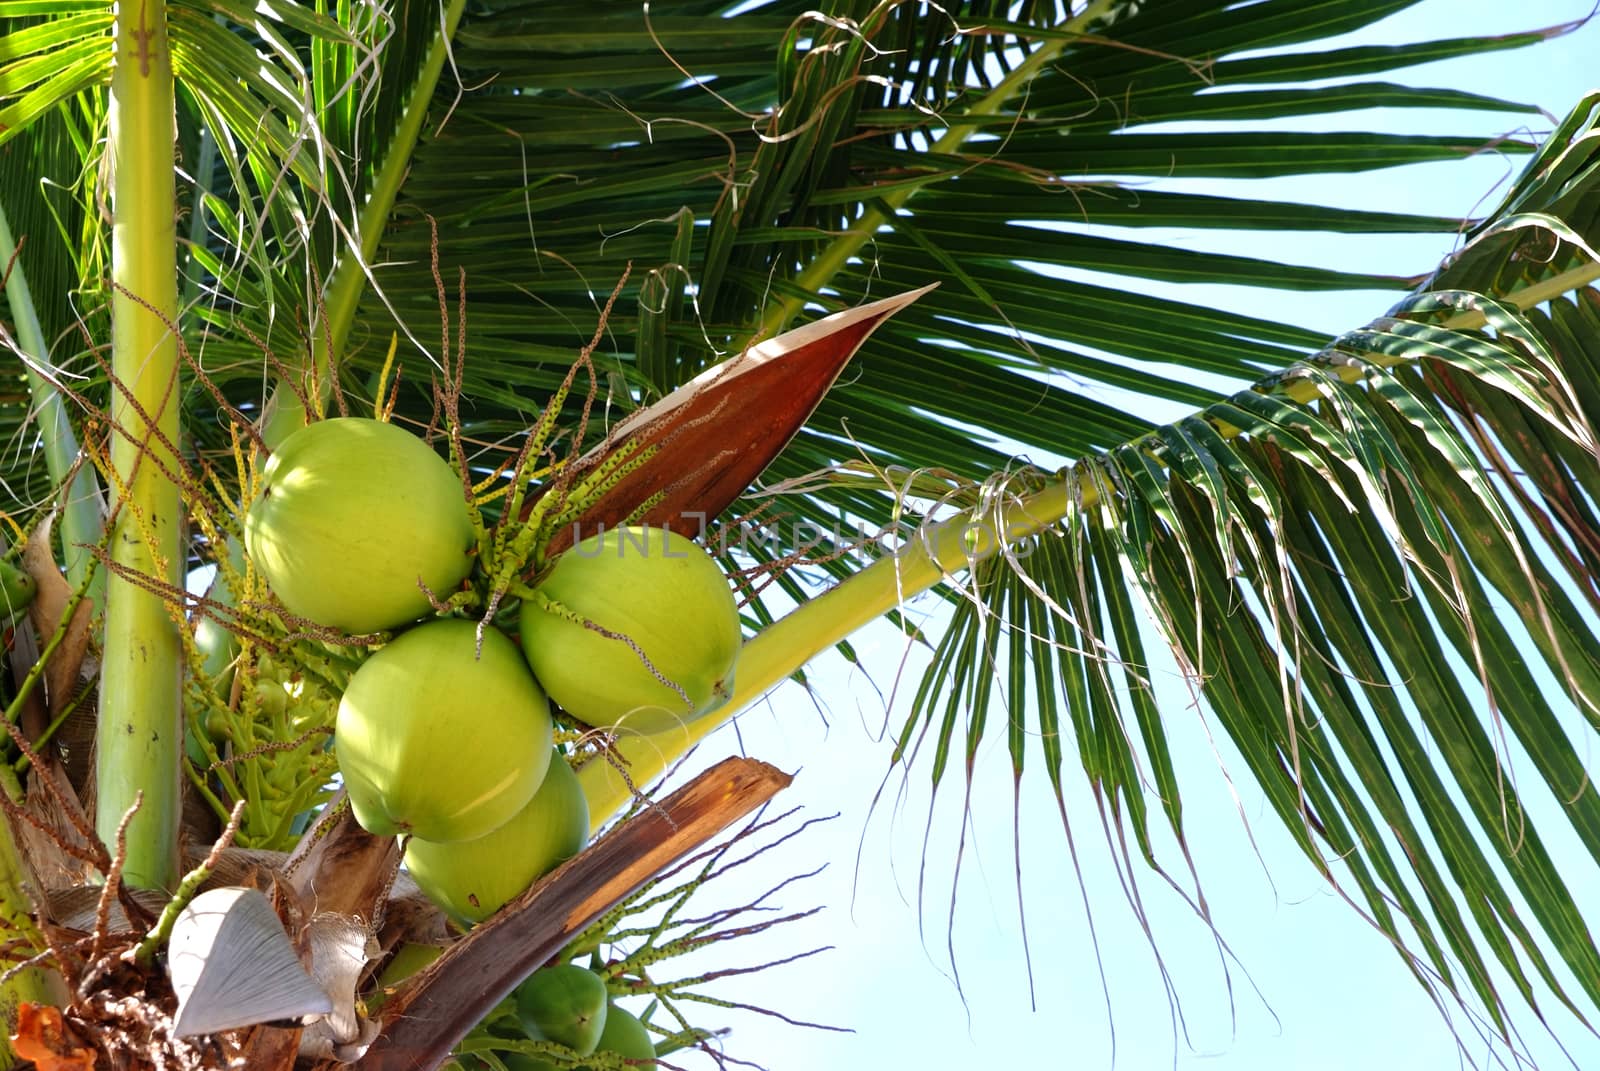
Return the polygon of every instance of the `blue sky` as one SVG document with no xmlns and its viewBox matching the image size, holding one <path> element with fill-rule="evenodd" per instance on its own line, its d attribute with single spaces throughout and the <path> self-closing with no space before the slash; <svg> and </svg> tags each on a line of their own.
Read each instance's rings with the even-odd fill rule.
<svg viewBox="0 0 1600 1071">
<path fill-rule="evenodd" d="M 1090 797 L 1073 782 L 1067 802 L 1114 1017 L 1109 1015 L 1083 906 L 1054 801 L 1041 783 L 1025 785 L 1021 803 L 1025 898 L 1038 1011 L 1031 1011 L 1013 878 L 1011 776 L 1003 745 L 981 754 L 954 930 L 947 927 L 951 849 L 960 826 L 960 785 L 952 779 L 934 816 L 919 932 L 918 879 L 928 802 L 926 771 L 916 770 L 897 805 L 895 779 L 870 823 L 867 808 L 887 762 L 885 703 L 905 651 L 898 633 L 880 626 L 856 639 L 865 672 L 830 654 L 814 665 L 815 696 L 788 685 L 739 719 L 744 748 L 800 776 L 779 803 L 840 818 L 803 838 L 741 885 L 704 895 L 735 898 L 795 872 L 827 864 L 825 873 L 785 892 L 788 909 L 827 905 L 821 916 L 744 947 L 740 959 L 833 943 L 835 951 L 719 990 L 725 996 L 774 1006 L 793 1016 L 855 1028 L 849 1036 L 803 1030 L 755 1017 L 730 1015 L 729 1053 L 779 1071 L 916 1067 L 1213 1068 L 1219 1071 L 1311 1071 L 1359 1068 L 1445 1069 L 1485 1060 L 1485 1047 L 1458 1018 L 1466 1048 L 1458 1052 L 1447 1025 L 1383 940 L 1338 899 L 1275 825 L 1250 783 L 1228 784 L 1217 768 L 1242 769 L 1170 672 L 1157 687 L 1179 760 L 1194 858 L 1231 958 L 1225 973 L 1216 937 L 1150 874 L 1137 874 L 1163 962 L 1184 1017 L 1176 1025 L 1152 946 L 1130 915 Z M 1261 196 L 1454 215 L 1486 211 L 1519 162 L 1489 154 L 1468 161 L 1325 179 L 1272 180 L 1258 185 Z M 1412 68 L 1396 80 L 1451 86 L 1538 104 L 1559 119 L 1591 85 L 1600 24 L 1520 52 Z M 1542 0 L 1521 4 L 1429 0 L 1348 42 L 1408 40 L 1539 28 L 1588 15 L 1591 0 Z M 1393 304 L 1390 293 L 1300 294 L 1174 284 L 1185 299 L 1275 315 L 1333 333 L 1360 325 Z M 1294 235 L 1291 260 L 1407 274 L 1429 270 L 1453 244 L 1448 236 L 1405 237 Z M 1324 129 L 1392 128 L 1501 134 L 1516 117 L 1349 113 L 1319 121 Z M 1541 1067 L 1600 1067 L 1600 1044 L 1556 1008 L 1549 1019 L 1568 1047 L 1570 1065 L 1525 1016 L 1526 1040 Z M 1284 236 L 1257 237 L 1174 232 L 1177 244 L 1261 256 L 1279 256 Z M 1571 843 L 1564 848 L 1583 898 L 1600 905 L 1600 879 Z M 699 757 L 711 762 L 740 746 L 730 731 L 711 737 Z M 947 930 L 961 974 L 961 995 L 950 977 Z M 886 719 L 897 727 L 909 697 L 902 694 Z M 700 966 L 729 966 L 727 949 Z"/>
</svg>

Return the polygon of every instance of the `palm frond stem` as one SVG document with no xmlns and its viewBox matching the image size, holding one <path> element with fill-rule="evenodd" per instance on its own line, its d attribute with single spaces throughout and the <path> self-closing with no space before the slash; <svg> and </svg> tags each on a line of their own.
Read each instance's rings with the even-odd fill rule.
<svg viewBox="0 0 1600 1071">
<path fill-rule="evenodd" d="M 191 210 L 188 240 L 190 252 L 186 267 L 180 308 L 187 309 L 199 298 L 204 282 L 204 269 L 197 263 L 194 252 L 205 248 L 208 220 L 206 199 L 211 192 L 211 177 L 215 166 L 217 151 L 215 136 L 208 126 L 202 126 L 197 135 L 198 146 L 196 154 L 197 163 L 194 169 L 194 188 L 191 199 Z"/>
<path fill-rule="evenodd" d="M 74 589 L 82 585 L 92 568 L 91 549 L 100 543 L 105 512 L 100 487 L 93 467 L 79 462 L 80 447 L 63 399 L 52 381 L 56 373 L 7 216 L 0 205 L 0 262 L 10 266 L 5 279 L 7 298 L 17 336 L 15 343 L 21 355 L 47 471 L 54 487 L 68 486 L 61 507 L 60 532 L 67 578 Z M 97 577 L 88 596 L 95 605 L 103 605 L 103 580 Z"/>
<path fill-rule="evenodd" d="M 1557 297 L 1580 290 L 1600 280 L 1600 261 L 1591 261 L 1574 267 L 1505 295 L 1504 302 L 1524 312 Z M 1484 312 L 1470 307 L 1442 321 L 1439 326 L 1446 330 L 1467 331 L 1483 327 L 1488 322 Z M 1280 394 L 1287 399 L 1301 405 L 1314 401 L 1321 394 L 1315 382 L 1304 379 L 1296 379 L 1283 384 Z M 1372 354 L 1368 363 L 1374 366 L 1387 368 L 1404 362 L 1406 358 L 1383 354 Z M 1345 382 L 1354 383 L 1362 374 L 1355 367 L 1343 366 L 1333 371 Z M 1222 421 L 1212 421 L 1223 435 L 1232 438 L 1242 431 Z M 1158 433 L 1150 432 L 1145 439 L 1152 439 Z"/>
</svg>

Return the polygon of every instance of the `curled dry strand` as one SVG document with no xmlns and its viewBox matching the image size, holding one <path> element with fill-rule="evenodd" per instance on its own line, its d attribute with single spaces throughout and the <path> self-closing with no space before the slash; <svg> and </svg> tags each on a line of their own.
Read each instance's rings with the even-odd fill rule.
<svg viewBox="0 0 1600 1071">
<path fill-rule="evenodd" d="M 632 797 L 633 805 L 629 810 L 629 814 L 639 807 L 653 808 L 676 831 L 677 825 L 670 815 L 660 807 L 653 797 L 639 788 L 630 775 L 627 763 L 615 746 L 616 738 L 615 734 L 596 729 L 591 729 L 579 739 L 598 743 L 595 753 L 617 773 Z"/>
<path fill-rule="evenodd" d="M 97 907 L 90 957 L 94 964 L 79 983 L 77 990 L 80 998 L 86 996 L 104 961 L 102 955 L 110 925 L 111 904 L 121 887 L 121 877 L 126 861 L 126 836 L 128 827 L 132 819 L 142 805 L 143 793 L 141 789 L 135 795 L 134 801 L 119 821 L 114 838 L 115 851 L 109 867 L 105 870 L 105 882 Z"/>
</svg>

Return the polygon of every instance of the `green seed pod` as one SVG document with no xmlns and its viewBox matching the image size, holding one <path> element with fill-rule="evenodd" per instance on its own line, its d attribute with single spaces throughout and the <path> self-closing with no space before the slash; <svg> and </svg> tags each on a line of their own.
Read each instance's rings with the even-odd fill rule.
<svg viewBox="0 0 1600 1071">
<path fill-rule="evenodd" d="M 583 541 L 564 553 L 522 608 L 519 625 L 524 654 L 549 695 L 571 715 L 590 726 L 644 734 L 676 728 L 722 705 L 731 695 L 734 667 L 742 639 L 737 607 L 727 579 L 714 559 L 693 541 L 665 529 L 633 527 L 607 531 Z"/>
<path fill-rule="evenodd" d="M 37 592 L 37 586 L 32 576 L 16 564 L 0 557 L 0 624 L 7 623 L 22 612 L 31 603 Z"/>
<path fill-rule="evenodd" d="M 604 981 L 597 975 L 581 967 L 568 964 L 544 968 L 533 973 L 516 989 L 514 996 L 518 1015 L 527 1034 L 531 1039 L 552 1041 L 566 1046 L 585 1056 L 594 1052 L 604 1027 L 607 1014 L 608 996 Z"/>
<path fill-rule="evenodd" d="M 596 1047 L 596 1052 L 612 1052 L 631 1060 L 651 1060 L 656 1056 L 653 1042 L 649 1031 L 638 1018 L 612 1002 L 608 1007 L 605 1024 Z"/>
<path fill-rule="evenodd" d="M 273 718 L 282 717 L 287 711 L 289 704 L 289 698 L 281 682 L 265 679 L 256 681 L 254 692 L 261 716 L 265 718 Z"/>
<path fill-rule="evenodd" d="M 227 738 L 229 727 L 224 712 L 216 709 L 208 709 L 205 716 L 204 723 L 206 734 L 214 741 L 220 741 Z M 203 757 L 203 752 L 197 753 Z M 201 761 L 199 757 L 195 761 Z"/>
<path fill-rule="evenodd" d="M 430 612 L 432 606 L 421 584 L 441 599 L 447 598 L 470 570 L 476 540 L 460 477 L 425 442 L 396 425 L 366 418 L 334 418 L 317 421 L 291 434 L 273 454 L 263 472 L 261 489 L 245 520 L 246 549 L 286 608 L 297 616 L 354 634 L 394 629 Z"/>
<path fill-rule="evenodd" d="M 613 1002 L 608 1002 L 605 1023 L 595 1049 L 596 1054 L 607 1052 L 615 1054 L 627 1060 L 642 1061 L 654 1060 L 656 1055 L 649 1031 L 639 1019 Z M 510 1071 L 559 1071 L 557 1065 L 535 1056 L 518 1052 L 503 1051 L 496 1053 Z M 593 1071 L 586 1065 L 580 1065 L 579 1071 Z"/>
</svg>

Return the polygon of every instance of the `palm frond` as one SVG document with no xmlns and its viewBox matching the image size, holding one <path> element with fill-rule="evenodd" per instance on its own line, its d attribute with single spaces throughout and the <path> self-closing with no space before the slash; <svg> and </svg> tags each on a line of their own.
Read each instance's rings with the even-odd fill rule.
<svg viewBox="0 0 1600 1071">
<path fill-rule="evenodd" d="M 1594 654 L 1599 328 L 1594 101 L 1562 125 L 1488 222 L 1265 200 L 1253 187 L 1161 188 L 1162 181 L 1333 174 L 1535 148 L 1517 137 L 1260 130 L 1262 120 L 1321 118 L 1374 104 L 1523 119 L 1533 106 L 1385 80 L 1413 63 L 1531 44 L 1541 33 L 1352 48 L 1320 44 L 1410 6 L 1410 0 L 1107 0 L 953 4 L 676 1 L 590 3 L 578 19 L 545 3 L 266 6 L 218 0 L 174 9 L 183 161 L 192 173 L 195 350 L 232 398 L 260 406 L 266 347 L 287 360 L 338 361 L 341 396 L 367 397 L 396 330 L 404 335 L 402 419 L 427 422 L 440 301 L 433 263 L 468 282 L 467 434 L 478 444 L 515 443 L 561 380 L 617 279 L 630 278 L 597 360 L 622 409 L 666 393 L 725 355 L 802 317 L 937 280 L 940 297 L 892 322 L 767 475 L 799 522 L 886 525 L 937 498 L 1016 536 L 1010 551 L 973 563 L 957 528 L 920 562 L 924 584 L 942 584 L 951 615 L 898 739 L 897 762 L 919 754 L 942 784 L 1002 732 L 1016 773 L 1041 767 L 1060 796 L 1075 752 L 1122 859 L 1136 855 L 1203 905 L 1195 877 L 1160 853 L 1164 826 L 1187 856 L 1181 788 L 1153 675 L 1160 648 L 1170 648 L 1296 843 L 1394 945 L 1443 1009 L 1471 1002 L 1509 1036 L 1510 1006 L 1557 1000 L 1584 1017 L 1600 1006 L 1600 957 L 1543 837 L 1564 821 L 1600 856 L 1600 813 L 1581 758 L 1600 717 L 1600 658 Z M 64 236 L 95 235 L 92 89 L 106 74 L 90 7 L 62 0 L 59 21 L 18 27 L 0 41 L 8 138 L 53 156 L 47 170 L 0 169 L 0 196 L 46 175 L 69 195 L 47 218 Z M 1431 279 L 1402 270 L 1359 272 L 1175 247 L 1156 231 L 1105 233 L 1103 226 L 1471 234 L 1458 256 Z M 1410 294 L 1390 316 L 1327 347 L 1320 332 L 1148 293 L 1146 283 L 1195 280 L 1322 291 L 1372 287 Z M 818 599 L 780 580 L 804 605 L 750 641 L 740 687 L 764 691 L 823 644 L 896 607 L 897 587 L 874 565 Z M 58 267 L 61 295 L 98 285 L 93 239 Z M 1125 398 L 1198 412 L 1158 426 Z M 1513 748 L 1537 771 L 1529 784 L 1502 775 Z M 1524 799 L 1556 798 L 1561 818 L 1530 820 Z M 1073 462 L 1061 473 L 1016 468 L 1016 456 Z M 7 442 L 22 441 L 18 404 L 0 407 Z M 1528 702 L 1553 680 L 1568 706 Z M 848 565 L 824 539 L 822 567 L 841 575 Z M 63 332 L 82 310 L 63 299 L 54 329 Z"/>
<path fill-rule="evenodd" d="M 83 308 L 79 297 L 103 269 L 108 251 L 96 209 L 99 184 L 90 149 L 103 131 L 104 107 L 93 93 L 84 92 L 43 115 L 5 145 L 7 166 L 0 169 L 0 212 L 16 240 L 14 261 L 7 249 L 9 323 L 7 358 L 17 362 L 19 394 L 0 399 L 0 441 L 6 451 L 5 482 L 0 509 L 20 520 L 45 505 L 60 488 L 80 446 L 69 414 L 77 407 L 63 403 L 61 388 L 75 394 L 99 374 L 84 357 L 87 339 L 105 327 L 105 318 Z M 93 468 L 79 476 L 74 515 L 61 529 L 70 533 L 67 544 L 98 541 Z M 68 551 L 65 557 L 81 561 L 82 551 Z M 75 578 L 81 580 L 80 565 L 74 565 Z"/>
<path fill-rule="evenodd" d="M 870 565 L 765 629 L 746 646 L 735 705 L 752 701 L 799 665 L 788 652 L 812 649 L 941 582 L 956 599 L 895 742 L 894 763 L 926 770 L 938 792 L 973 774 L 980 745 L 1003 737 L 1017 778 L 1041 761 L 1062 808 L 1074 752 L 1140 917 L 1136 860 L 1174 886 L 1204 916 L 1208 901 L 1190 852 L 1170 725 L 1188 703 L 1157 682 L 1175 670 L 1227 737 L 1280 823 L 1318 871 L 1386 937 L 1445 1014 L 1485 1015 L 1496 1035 L 1514 1045 L 1514 1012 L 1556 1001 L 1587 1023 L 1600 1005 L 1600 962 L 1569 858 L 1557 864 L 1547 841 L 1572 834 L 1600 864 L 1600 805 L 1584 760 L 1600 727 L 1599 586 L 1600 395 L 1597 391 L 1600 259 L 1593 254 L 1600 176 L 1593 146 L 1600 96 L 1584 102 L 1531 163 L 1505 204 L 1437 274 L 1384 318 L 1187 417 L 1089 452 L 1057 473 L 1024 468 L 940 493 L 936 479 L 894 500 L 939 523 L 898 557 Z M 710 729 L 705 726 L 670 746 L 624 747 L 645 775 Z"/>
<path fill-rule="evenodd" d="M 927 759 L 937 784 L 960 749 L 970 777 L 996 672 L 1032 675 L 1010 698 L 1008 740 L 1017 777 L 1038 740 L 1059 798 L 1070 736 L 1109 830 L 1129 830 L 1145 863 L 1205 904 L 1189 859 L 1180 793 L 1154 684 L 1163 664 L 1148 648 L 1158 636 L 1310 862 L 1388 939 L 1447 1014 L 1473 998 L 1509 1044 L 1512 1009 L 1554 998 L 1586 1022 L 1600 1005 L 1600 959 L 1589 930 L 1595 921 L 1574 898 L 1573 860 L 1557 863 L 1545 841 L 1563 823 L 1600 864 L 1600 806 L 1584 758 L 1600 728 L 1600 656 L 1592 639 L 1600 601 L 1594 492 L 1600 485 L 1595 333 L 1600 326 L 1592 211 L 1600 199 L 1591 100 L 1547 147 L 1508 202 L 1518 213 L 1491 221 L 1423 290 L 1383 319 L 1249 389 L 1072 466 L 1058 520 L 974 571 L 899 736 L 895 760 Z M 1181 847 L 1182 866 L 1155 853 L 1155 814 Z M 1039 475 L 1014 481 L 1007 494 L 1039 494 L 1047 481 Z M 1498 297 L 1452 287 L 1463 279 L 1493 285 Z M 992 638 L 1010 629 L 1015 645 L 1000 658 Z M 1109 833 L 1111 851 L 1133 862 L 1121 840 Z"/>
<path fill-rule="evenodd" d="M 1148 176 L 1252 177 L 1365 169 L 1530 147 L 1516 140 L 1367 133 L 1262 134 L 1244 128 L 1258 118 L 1337 113 L 1362 100 L 1523 114 L 1532 108 L 1460 93 L 1390 86 L 1372 76 L 1425 59 L 1527 44 L 1539 35 L 1229 58 L 1363 26 L 1405 4 L 1255 5 L 1248 20 L 1222 3 L 1029 5 L 1008 19 L 1002 7 L 840 4 L 823 16 L 780 2 L 718 18 L 715 4 L 594 5 L 581 26 L 535 2 L 464 16 L 452 50 L 460 85 L 442 85 L 434 110 L 443 122 L 420 143 L 345 356 L 351 385 L 382 363 L 396 312 L 414 340 L 437 337 L 430 218 L 438 222 L 441 267 L 467 276 L 471 349 L 465 388 L 485 440 L 523 428 L 595 324 L 598 299 L 634 264 L 626 295 L 638 317 L 609 324 L 610 367 L 643 400 L 669 390 L 759 333 L 772 333 L 807 307 L 830 309 L 941 279 L 941 302 L 893 326 L 854 382 L 836 391 L 773 476 L 786 479 L 849 456 L 834 433 L 845 425 L 885 464 L 952 466 L 972 476 L 1001 467 L 1015 449 L 977 440 L 949 455 L 947 426 L 988 426 L 994 399 L 1051 379 L 1080 385 L 1072 398 L 1051 392 L 1037 421 L 1001 432 L 1021 448 L 1070 456 L 1122 442 L 1147 427 L 1102 397 L 1107 386 L 1193 407 L 1218 394 L 1165 364 L 1173 353 L 1243 383 L 1317 348 L 1320 334 L 1139 293 L 1143 279 L 1203 279 L 1318 289 L 1415 287 L 1418 275 L 1367 275 L 1173 248 L 1164 242 L 1085 233 L 1099 223 L 1394 232 L 1461 230 L 1459 220 L 1146 189 Z M 1150 124 L 1199 118 L 1214 129 L 1175 132 Z M 407 374 L 425 384 L 427 356 L 412 351 Z M 1121 275 L 1124 286 L 1089 280 L 1086 271 Z"/>
</svg>

